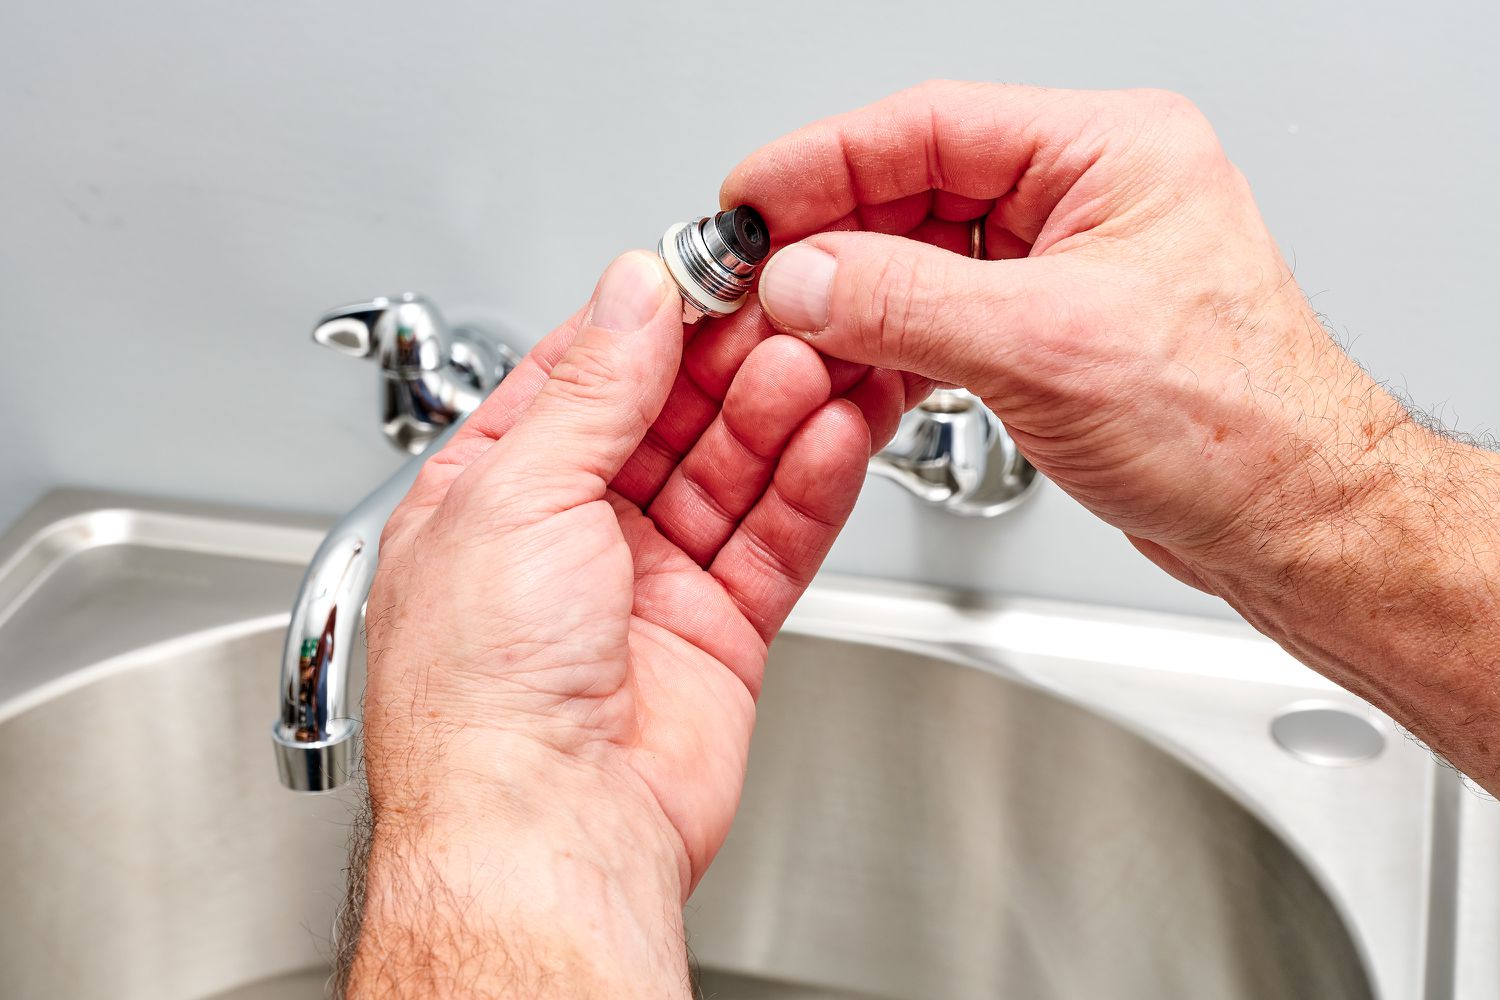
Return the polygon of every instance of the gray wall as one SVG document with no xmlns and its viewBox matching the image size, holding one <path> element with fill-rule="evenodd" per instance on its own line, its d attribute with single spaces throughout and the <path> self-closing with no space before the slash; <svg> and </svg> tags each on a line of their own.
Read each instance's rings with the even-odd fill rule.
<svg viewBox="0 0 1500 1000">
<path fill-rule="evenodd" d="M 0 346 L 0 522 L 8 521 L 51 486 L 66 483 L 332 513 L 348 506 L 396 462 L 374 425 L 374 372 L 312 347 L 308 323 L 326 305 L 410 288 L 429 292 L 457 318 L 487 316 L 509 323 L 527 346 L 586 297 L 602 264 L 625 247 L 650 244 L 668 222 L 712 209 L 720 177 L 745 153 L 786 130 L 934 75 L 1082 87 L 1161 86 L 1187 93 L 1214 119 L 1315 302 L 1371 370 L 1470 430 L 1500 421 L 1495 163 L 1500 137 L 1489 58 L 1500 31 L 1500 4 L 1434 3 L 979 2 L 521 5 L 363 0 L 122 3 L 64 0 L 6 5 L 0 73 Z M 1216 603 L 1170 581 L 1055 489 L 1000 522 L 963 522 L 923 509 L 893 485 L 873 482 L 831 562 L 839 570 L 1135 606 L 1226 614 Z M 743 83 L 715 67 L 726 56 L 760 67 Z"/>
</svg>

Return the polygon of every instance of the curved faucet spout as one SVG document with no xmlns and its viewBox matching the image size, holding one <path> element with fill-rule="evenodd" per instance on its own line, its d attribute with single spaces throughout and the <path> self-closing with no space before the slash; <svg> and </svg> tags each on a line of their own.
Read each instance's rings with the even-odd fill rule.
<svg viewBox="0 0 1500 1000">
<path fill-rule="evenodd" d="M 379 299 L 326 314 L 313 333 L 319 343 L 355 357 L 373 357 L 381 362 L 381 419 L 388 438 L 401 449 L 419 453 L 338 521 L 318 548 L 304 576 L 292 613 L 284 648 L 280 687 L 280 715 L 271 730 L 282 784 L 295 791 L 316 792 L 331 790 L 349 780 L 357 760 L 359 724 L 353 714 L 359 693 L 350 691 L 352 669 L 365 607 L 378 562 L 380 534 L 394 509 L 410 488 L 427 456 L 444 443 L 472 410 L 512 369 L 519 359 L 497 337 L 475 329 L 448 330 L 436 308 L 426 300 L 411 294 L 392 299 Z"/>
<path fill-rule="evenodd" d="M 316 551 L 302 580 L 284 645 L 280 692 L 281 714 L 272 731 L 282 783 L 295 791 L 329 791 L 350 779 L 356 759 L 359 725 L 351 710 L 357 696 L 350 693 L 351 659 L 378 562 L 380 535 L 393 510 L 409 490 L 426 458 L 461 424 L 456 422 L 433 441 L 428 453 L 407 461 L 398 471 L 339 520 Z"/>
</svg>

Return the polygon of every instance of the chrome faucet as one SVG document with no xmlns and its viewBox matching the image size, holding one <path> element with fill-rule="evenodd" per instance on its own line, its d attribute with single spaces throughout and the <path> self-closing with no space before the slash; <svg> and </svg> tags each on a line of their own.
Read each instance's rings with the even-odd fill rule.
<svg viewBox="0 0 1500 1000">
<path fill-rule="evenodd" d="M 383 431 L 395 446 L 415 456 L 335 524 L 316 552 L 303 578 L 288 628 L 281 671 L 280 716 L 272 730 L 281 780 L 289 789 L 312 792 L 330 790 L 347 780 L 354 764 L 359 725 L 351 714 L 351 659 L 377 562 L 379 538 L 385 523 L 414 480 L 428 451 L 441 443 L 520 360 L 497 336 L 471 327 L 449 330 L 435 306 L 419 296 L 409 294 L 336 309 L 322 317 L 312 334 L 317 343 L 351 356 L 376 360 L 380 368 L 380 400 Z"/>
<path fill-rule="evenodd" d="M 962 516 L 993 517 L 1011 510 L 1032 494 L 1042 481 L 1038 472 L 1023 456 L 999 418 L 977 397 L 964 389 L 937 389 L 914 409 L 905 414 L 891 443 L 870 460 L 869 473 L 893 480 L 923 500 Z M 988 261 L 985 218 L 970 220 L 969 257 Z"/>
<path fill-rule="evenodd" d="M 358 693 L 350 693 L 351 663 L 377 563 L 379 539 L 385 523 L 418 474 L 426 454 L 444 440 L 520 360 L 496 335 L 471 327 L 449 330 L 434 304 L 409 294 L 340 308 L 323 316 L 312 333 L 316 343 L 354 357 L 375 359 L 380 368 L 381 425 L 391 443 L 414 456 L 335 524 L 315 553 L 301 583 L 285 640 L 280 685 L 280 716 L 272 728 L 280 778 L 289 789 L 312 792 L 330 790 L 349 780 L 356 758 L 359 724 L 351 712 Z M 870 461 L 870 473 L 895 480 L 923 499 L 960 515 L 992 516 L 1013 508 L 1034 490 L 1040 479 L 996 418 L 977 398 L 962 390 L 938 390 L 904 418 L 892 443 Z"/>
<path fill-rule="evenodd" d="M 870 461 L 869 473 L 893 480 L 924 500 L 959 515 L 989 517 L 1009 511 L 1031 495 L 1042 480 L 1036 469 L 1021 454 L 1000 420 L 977 397 L 963 389 L 939 389 L 903 417 L 893 441 Z"/>
</svg>

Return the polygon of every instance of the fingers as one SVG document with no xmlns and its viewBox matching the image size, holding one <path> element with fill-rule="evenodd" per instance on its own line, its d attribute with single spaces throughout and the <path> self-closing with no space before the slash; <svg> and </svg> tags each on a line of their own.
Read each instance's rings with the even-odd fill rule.
<svg viewBox="0 0 1500 1000">
<path fill-rule="evenodd" d="M 616 259 L 602 277 L 588 317 L 527 408 L 516 417 L 508 433 L 480 456 L 454 483 L 445 502 L 498 509 L 523 519 L 550 514 L 604 497 L 606 487 L 635 450 L 663 407 L 680 362 L 683 333 L 680 301 L 671 294 L 664 267 L 654 255 L 634 251 Z"/>
<path fill-rule="evenodd" d="M 726 394 L 721 411 L 676 468 L 647 511 L 660 532 L 700 565 L 707 565 L 766 488 L 788 437 L 816 408 L 830 399 L 830 376 L 814 350 L 793 338 L 778 336 L 762 342 L 747 358 Z"/>
<path fill-rule="evenodd" d="M 758 302 L 753 299 L 735 314 L 723 319 L 705 321 L 685 349 L 682 364 L 668 401 L 637 452 L 630 458 L 610 487 L 642 510 L 649 506 L 681 461 L 716 417 L 723 401 L 747 356 L 774 333 Z M 842 394 L 863 379 L 868 367 L 832 359 L 823 359 L 834 394 Z"/>
<path fill-rule="evenodd" d="M 478 438 L 490 443 L 503 436 L 530 404 L 550 376 L 552 369 L 572 345 L 593 304 L 592 299 L 589 304 L 578 310 L 566 322 L 542 339 L 474 411 L 455 435 L 452 444 L 461 446 L 466 440 Z"/>
<path fill-rule="evenodd" d="M 853 506 L 863 481 L 869 452 L 869 432 L 857 407 L 846 399 L 835 399 L 818 410 L 797 429 L 784 451 L 769 487 L 714 559 L 709 569 L 766 643 L 770 641 L 816 573 Z"/>
<path fill-rule="evenodd" d="M 907 374 L 881 368 L 869 368 L 864 378 L 843 395 L 859 408 L 868 428 L 872 455 L 889 443 L 896 431 L 903 413 L 926 397 L 930 391 L 930 385 L 921 385 L 915 395 L 907 394 L 910 383 Z"/>
<path fill-rule="evenodd" d="M 764 661 L 764 648 L 755 629 L 738 614 L 726 614 L 723 604 L 703 592 L 703 569 L 678 550 L 661 544 L 660 531 L 638 508 L 613 492 L 608 496 L 615 509 L 623 536 L 630 548 L 635 566 L 635 596 L 633 615 L 682 637 L 729 667 L 744 680 L 753 693 L 758 693 L 758 672 Z"/>
<path fill-rule="evenodd" d="M 589 307 L 585 306 L 536 344 L 528 354 L 482 402 L 442 448 L 427 460 L 403 504 L 403 509 L 435 506 L 442 498 L 449 484 L 476 458 L 505 433 L 530 403 L 547 379 L 553 366 L 571 344 Z"/>
<path fill-rule="evenodd" d="M 768 317 L 777 328 L 797 335 L 825 354 L 869 365 L 913 372 L 931 379 L 961 385 L 987 397 L 1000 393 L 1008 376 L 1026 364 L 1035 347 L 1050 336 L 1065 336 L 1075 314 L 1088 306 L 1087 286 L 1053 257 L 981 262 L 919 241 L 868 233 L 823 233 L 784 249 L 770 259 L 760 279 L 759 298 Z"/>
<path fill-rule="evenodd" d="M 1007 227 L 1031 241 L 1057 202 L 1092 163 L 1100 140 L 1093 122 L 1106 98 L 1091 94 L 992 84 L 975 84 L 940 81 L 904 91 L 865 108 L 813 124 L 766 146 L 732 170 L 720 193 L 723 206 L 749 204 L 760 210 L 777 241 L 790 241 L 827 228 L 863 206 L 896 204 L 932 190 L 962 195 L 968 204 L 1012 196 L 1000 207 Z M 943 202 L 932 209 L 950 219 L 955 205 Z"/>
<path fill-rule="evenodd" d="M 445 497 L 452 483 L 511 426 L 515 419 L 531 402 L 546 380 L 553 366 L 576 337 L 580 323 L 587 312 L 586 306 L 541 340 L 475 410 L 465 422 L 440 449 L 423 463 L 411 488 L 388 520 L 382 535 L 382 547 L 408 535 Z"/>
<path fill-rule="evenodd" d="M 719 412 L 720 406 L 739 368 L 757 345 L 774 333 L 753 300 L 729 318 L 705 321 L 684 352 L 683 360 L 668 400 L 637 452 L 631 456 L 610 487 L 641 509 L 647 507 L 674 470 Z"/>
</svg>

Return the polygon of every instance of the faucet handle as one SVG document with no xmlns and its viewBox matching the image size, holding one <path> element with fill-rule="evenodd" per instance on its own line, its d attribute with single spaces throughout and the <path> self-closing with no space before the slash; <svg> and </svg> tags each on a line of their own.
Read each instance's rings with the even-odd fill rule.
<svg viewBox="0 0 1500 1000">
<path fill-rule="evenodd" d="M 410 292 L 394 298 L 382 297 L 328 311 L 320 318 L 312 333 L 316 343 L 350 357 L 374 359 L 381 369 L 380 423 L 388 439 L 398 448 L 413 454 L 421 453 L 444 429 L 463 419 L 521 360 L 498 335 L 479 327 L 460 327 L 451 331 L 436 305 L 422 296 Z"/>
<path fill-rule="evenodd" d="M 369 302 L 350 305 L 324 313 L 313 332 L 313 339 L 322 346 L 355 358 L 367 358 L 375 353 L 375 325 L 391 303 L 389 299 L 382 297 Z"/>
<path fill-rule="evenodd" d="M 434 303 L 419 294 L 406 293 L 394 299 L 385 297 L 336 309 L 322 316 L 313 332 L 314 340 L 324 346 L 350 356 L 361 358 L 374 357 L 385 371 L 442 371 L 449 363 L 452 338 L 447 323 Z"/>
</svg>

